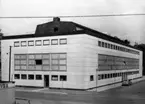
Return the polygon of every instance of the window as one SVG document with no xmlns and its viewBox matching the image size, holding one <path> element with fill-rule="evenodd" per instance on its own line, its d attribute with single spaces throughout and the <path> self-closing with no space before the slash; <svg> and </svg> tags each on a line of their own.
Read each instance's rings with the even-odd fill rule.
<svg viewBox="0 0 145 104">
<path fill-rule="evenodd" d="M 65 75 L 60 75 L 60 81 L 67 81 L 67 76 Z"/>
<path fill-rule="evenodd" d="M 58 75 L 52 75 L 51 78 L 52 81 L 58 81 Z"/>
<path fill-rule="evenodd" d="M 98 46 L 101 46 L 101 41 L 98 41 Z"/>
<path fill-rule="evenodd" d="M 27 46 L 26 41 L 21 41 L 21 46 L 26 46 L 26 44 Z"/>
<path fill-rule="evenodd" d="M 58 45 L 58 39 L 52 39 L 51 42 L 52 45 Z"/>
<path fill-rule="evenodd" d="M 34 46 L 34 41 L 28 41 L 28 46 Z"/>
<path fill-rule="evenodd" d="M 27 79 L 27 75 L 25 74 L 21 74 L 21 79 Z"/>
<path fill-rule="evenodd" d="M 107 43 L 105 43 L 105 48 L 107 48 Z"/>
<path fill-rule="evenodd" d="M 43 45 L 50 45 L 50 43 L 49 39 L 47 40 L 43 40 Z"/>
<path fill-rule="evenodd" d="M 105 42 L 102 42 L 102 46 L 103 48 L 105 44 L 103 43 Z"/>
<path fill-rule="evenodd" d="M 34 75 L 30 74 L 28 75 L 28 79 L 33 80 L 34 79 Z"/>
<path fill-rule="evenodd" d="M 20 75 L 19 74 L 15 74 L 14 77 L 16 79 L 20 79 Z"/>
<path fill-rule="evenodd" d="M 42 60 L 38 60 L 40 59 L 36 60 L 35 59 L 35 64 L 38 65 L 42 65 Z"/>
<path fill-rule="evenodd" d="M 55 27 L 53 28 L 55 33 L 56 32 L 58 31 L 58 27 Z"/>
<path fill-rule="evenodd" d="M 41 40 L 36 40 L 35 43 L 36 46 L 41 46 Z"/>
<path fill-rule="evenodd" d="M 110 48 L 110 44 L 108 44 L 108 48 Z"/>
<path fill-rule="evenodd" d="M 36 80 L 42 80 L 42 75 L 36 75 Z"/>
<path fill-rule="evenodd" d="M 98 75 L 98 80 L 101 80 L 101 75 Z"/>
<path fill-rule="evenodd" d="M 94 76 L 92 75 L 90 75 L 90 81 L 94 81 Z"/>
<path fill-rule="evenodd" d="M 60 44 L 62 45 L 63 44 L 67 44 L 67 39 L 65 37 L 64 39 L 60 39 Z"/>
<path fill-rule="evenodd" d="M 15 41 L 17 42 L 14 42 L 14 47 L 19 47 L 20 45 L 19 41 Z"/>
</svg>

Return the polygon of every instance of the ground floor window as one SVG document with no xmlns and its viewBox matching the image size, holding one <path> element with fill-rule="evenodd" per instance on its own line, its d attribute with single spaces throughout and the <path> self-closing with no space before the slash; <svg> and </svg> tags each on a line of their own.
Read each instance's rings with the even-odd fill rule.
<svg viewBox="0 0 145 104">
<path fill-rule="evenodd" d="M 21 79 L 27 79 L 27 75 L 25 74 L 21 74 Z"/>
<path fill-rule="evenodd" d="M 52 75 L 51 78 L 52 81 L 58 81 L 58 75 Z"/>
<path fill-rule="evenodd" d="M 67 81 L 67 76 L 65 75 L 60 75 L 60 81 Z"/>
<path fill-rule="evenodd" d="M 36 80 L 42 80 L 42 75 L 36 75 Z"/>
<path fill-rule="evenodd" d="M 34 79 L 34 75 L 30 74 L 29 73 L 28 78 L 29 80 L 33 80 Z"/>
<path fill-rule="evenodd" d="M 14 77 L 16 79 L 20 79 L 20 74 L 15 74 Z"/>
<path fill-rule="evenodd" d="M 90 75 L 90 81 L 94 81 L 94 76 L 92 75 Z"/>
</svg>

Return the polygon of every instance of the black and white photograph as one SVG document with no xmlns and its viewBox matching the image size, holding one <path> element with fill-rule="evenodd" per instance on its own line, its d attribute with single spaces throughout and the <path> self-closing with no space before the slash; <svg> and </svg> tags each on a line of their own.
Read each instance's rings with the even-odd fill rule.
<svg viewBox="0 0 145 104">
<path fill-rule="evenodd" d="M 145 104 L 145 36 L 145 0 L 0 0 L 0 76 L 0 104 Z"/>
</svg>

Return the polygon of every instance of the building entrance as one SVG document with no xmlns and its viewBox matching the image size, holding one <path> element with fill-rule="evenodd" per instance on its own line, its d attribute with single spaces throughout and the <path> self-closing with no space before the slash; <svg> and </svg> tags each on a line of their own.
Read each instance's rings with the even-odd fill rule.
<svg viewBox="0 0 145 104">
<path fill-rule="evenodd" d="M 49 87 L 49 75 L 44 75 L 44 87 Z"/>
</svg>

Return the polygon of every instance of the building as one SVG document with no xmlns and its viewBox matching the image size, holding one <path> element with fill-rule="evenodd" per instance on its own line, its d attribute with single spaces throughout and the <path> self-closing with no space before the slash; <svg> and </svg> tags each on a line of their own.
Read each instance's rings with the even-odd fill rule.
<svg viewBox="0 0 145 104">
<path fill-rule="evenodd" d="M 122 81 L 129 79 L 135 80 L 142 78 L 142 51 L 138 50 L 131 46 L 127 45 L 122 41 L 115 38 L 89 28 L 78 24 L 73 22 L 61 21 L 57 17 L 51 22 L 41 24 L 37 26 L 35 34 L 20 35 L 14 36 L 3 36 L 1 44 L 2 46 L 2 80 L 6 81 L 10 80 L 11 81 L 15 81 L 15 84 L 19 86 L 29 86 L 44 87 L 55 88 L 78 89 L 85 89 L 83 90 L 95 88 L 100 89 L 106 89 L 121 85 Z"/>
</svg>

